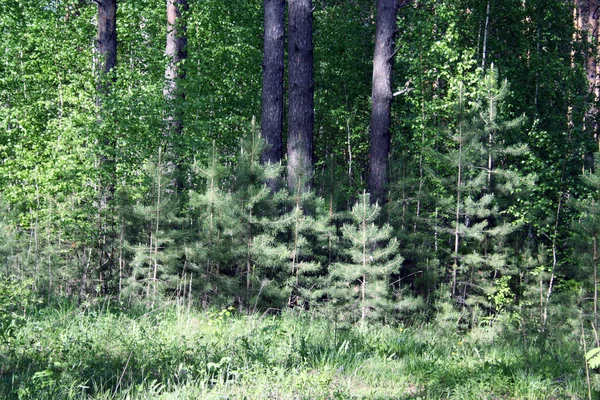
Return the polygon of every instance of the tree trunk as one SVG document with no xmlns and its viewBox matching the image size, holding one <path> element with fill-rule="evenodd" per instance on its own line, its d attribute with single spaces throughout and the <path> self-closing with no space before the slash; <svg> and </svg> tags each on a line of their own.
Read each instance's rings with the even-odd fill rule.
<svg viewBox="0 0 600 400">
<path fill-rule="evenodd" d="M 587 18 L 586 29 L 587 27 L 588 40 L 591 46 L 597 46 L 598 40 L 598 0 L 588 0 Z M 590 89 L 590 92 L 594 94 L 594 99 L 598 100 L 599 91 L 598 82 L 598 67 L 596 57 L 596 49 L 591 49 L 588 53 L 586 70 Z"/>
<path fill-rule="evenodd" d="M 107 78 L 108 73 L 116 66 L 117 54 L 116 12 L 117 10 L 117 4 L 116 0 L 98 0 L 98 41 L 99 65 L 100 77 L 98 85 L 98 91 L 105 96 L 108 93 L 111 83 Z"/>
<path fill-rule="evenodd" d="M 115 149 L 114 127 L 102 128 L 103 135 L 98 143 L 99 149 L 98 159 L 100 175 L 98 190 L 99 199 L 97 220 L 98 226 L 98 272 L 101 274 L 107 271 L 111 273 L 114 259 L 114 249 L 116 234 L 114 230 L 114 210 L 109 209 L 114 197 L 116 176 L 115 159 L 114 153 Z M 116 18 L 117 4 L 116 0 L 98 0 L 98 68 L 99 72 L 97 88 L 97 104 L 99 115 L 99 125 L 111 123 L 104 119 L 110 114 L 110 110 L 103 112 L 103 106 L 102 101 L 109 96 L 114 77 L 110 76 L 111 71 L 116 67 L 117 55 L 117 43 Z M 86 291 L 87 281 L 87 271 L 82 278 L 82 290 Z M 103 290 L 108 290 L 105 286 Z"/>
<path fill-rule="evenodd" d="M 596 59 L 596 55 L 598 43 L 598 20 L 600 12 L 599 4 L 598 0 L 575 0 L 576 4 L 576 28 L 581 30 L 589 45 L 586 56 L 586 73 L 590 92 L 592 95 L 592 103 L 589 107 L 585 117 L 586 121 L 586 127 L 590 127 L 594 138 L 598 143 L 598 133 L 597 110 L 595 105 L 600 97 L 599 74 L 599 66 Z M 593 154 L 591 152 L 586 155 L 586 168 L 593 169 Z"/>
<path fill-rule="evenodd" d="M 266 148 L 261 157 L 261 163 L 280 163 L 282 156 L 283 110 L 284 100 L 284 46 L 285 0 L 264 0 L 264 44 L 262 98 L 262 137 L 265 141 Z M 276 181 L 274 180 L 268 183 L 273 192 L 277 189 Z"/>
<path fill-rule="evenodd" d="M 394 61 L 396 22 L 399 6 L 397 0 L 378 0 L 377 9 L 375 48 L 373 63 L 372 98 L 371 135 L 369 154 L 369 168 L 368 185 L 372 203 L 378 202 L 385 203 L 388 176 L 388 159 L 390 148 L 391 137 L 390 133 L 391 119 L 392 87 L 392 77 Z"/>
<path fill-rule="evenodd" d="M 165 72 L 165 85 L 163 89 L 163 95 L 171 110 L 167 112 L 166 121 L 167 126 L 166 133 L 167 139 L 169 143 L 169 152 L 168 156 L 178 158 L 178 151 L 174 145 L 177 141 L 176 137 L 181 135 L 183 128 L 183 115 L 181 111 L 181 104 L 177 104 L 184 100 L 184 94 L 178 84 L 179 81 L 185 79 L 185 72 L 180 63 L 187 58 L 187 45 L 186 26 L 184 22 L 182 24 L 182 12 L 188 11 L 188 4 L 187 0 L 167 0 L 167 26 L 166 55 L 169 60 Z M 168 169 L 173 172 L 175 177 L 171 184 L 176 189 L 181 190 L 183 185 L 178 173 L 181 171 L 180 163 L 176 162 L 168 162 Z"/>
<path fill-rule="evenodd" d="M 187 42 L 186 29 L 186 25 L 181 22 L 182 11 L 184 12 L 188 10 L 188 4 L 187 0 L 167 0 L 167 30 L 166 55 L 169 60 L 165 73 L 165 86 L 163 90 L 164 97 L 168 100 L 173 100 L 178 96 L 183 97 L 182 93 L 178 93 L 177 80 L 185 79 L 185 73 L 179 64 L 188 57 L 186 48 Z M 181 116 L 177 115 L 173 120 L 172 125 L 178 129 L 177 133 L 179 133 L 181 128 Z"/>
<path fill-rule="evenodd" d="M 289 32 L 288 52 L 289 62 L 289 99 L 288 122 L 288 141 L 287 145 L 288 159 L 288 187 L 291 193 L 295 193 L 298 185 L 302 185 L 304 190 L 309 190 L 312 186 L 311 181 L 314 170 L 313 147 L 314 105 L 313 51 L 312 30 L 312 0 L 289 0 Z"/>
</svg>

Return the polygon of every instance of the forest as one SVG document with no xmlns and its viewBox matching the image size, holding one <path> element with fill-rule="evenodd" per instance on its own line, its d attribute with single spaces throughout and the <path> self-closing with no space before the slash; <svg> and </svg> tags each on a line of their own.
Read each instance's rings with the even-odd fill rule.
<svg viewBox="0 0 600 400">
<path fill-rule="evenodd" d="M 599 3 L 595 0 L 6 0 L 0 4 L 0 399 L 585 399 L 600 398 L 599 272 L 600 206 L 600 122 Z"/>
</svg>

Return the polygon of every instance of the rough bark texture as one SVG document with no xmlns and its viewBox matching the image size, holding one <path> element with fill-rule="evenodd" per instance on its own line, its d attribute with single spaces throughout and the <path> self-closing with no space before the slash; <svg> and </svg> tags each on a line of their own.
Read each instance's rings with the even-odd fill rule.
<svg viewBox="0 0 600 400">
<path fill-rule="evenodd" d="M 164 97 L 168 100 L 174 100 L 178 95 L 183 97 L 182 93 L 178 93 L 177 80 L 185 79 L 185 73 L 179 64 L 188 57 L 186 49 L 187 43 L 186 27 L 181 21 L 182 10 L 184 13 L 188 8 L 188 4 L 187 0 L 167 0 L 167 30 L 166 55 L 169 61 L 165 71 L 165 86 L 163 90 Z M 181 118 L 174 117 L 172 124 L 177 126 L 177 133 L 179 133 L 181 128 Z"/>
<path fill-rule="evenodd" d="M 598 19 L 599 17 L 598 0 L 588 0 L 582 3 L 582 9 L 585 13 L 585 20 L 584 27 L 587 31 L 588 39 L 591 45 L 597 45 L 598 41 Z M 598 79 L 598 67 L 595 55 L 595 51 L 592 50 L 588 53 L 586 70 L 591 93 L 594 93 L 596 99 L 598 99 L 599 94 Z"/>
<path fill-rule="evenodd" d="M 169 109 L 166 115 L 166 130 L 165 134 L 168 139 L 169 156 L 176 161 L 168 161 L 168 167 L 174 177 L 170 185 L 177 190 L 183 190 L 183 181 L 181 178 L 181 163 L 177 162 L 178 156 L 177 141 L 176 137 L 182 134 L 183 128 L 183 115 L 181 111 L 181 103 L 184 99 L 185 95 L 179 83 L 181 80 L 185 79 L 185 71 L 181 66 L 182 61 L 187 58 L 187 37 L 186 33 L 187 27 L 182 17 L 182 13 L 188 10 L 188 0 L 167 0 L 167 35 L 165 53 L 169 61 L 165 71 L 165 85 L 163 89 L 163 95 L 168 104 Z"/>
<path fill-rule="evenodd" d="M 288 4 L 289 10 L 288 50 L 289 86 L 288 133 L 287 153 L 288 157 L 288 188 L 293 193 L 297 191 L 299 183 L 304 183 L 301 190 L 309 190 L 312 186 L 311 181 L 314 169 L 313 150 L 314 98 L 313 53 L 312 28 L 312 0 L 289 0 Z"/>
<path fill-rule="evenodd" d="M 115 146 L 115 139 L 112 135 L 113 128 L 103 129 L 104 135 L 99 144 L 100 149 L 99 164 L 100 178 L 98 188 L 99 199 L 98 214 L 98 273 L 102 276 L 110 275 L 114 264 L 114 246 L 116 237 L 114 215 L 114 210 L 110 210 L 115 191 L 114 184 L 116 177 L 114 150 Z M 109 75 L 112 69 L 116 67 L 117 57 L 117 43 L 116 18 L 117 4 L 116 0 L 98 0 L 98 67 L 99 73 L 97 90 L 98 90 L 97 104 L 99 111 L 99 124 L 106 124 L 110 121 L 102 121 L 109 112 L 102 112 L 102 99 L 109 96 L 113 80 Z M 82 279 L 81 294 L 86 292 L 88 275 L 86 266 Z M 103 279 L 103 291 L 107 291 L 106 283 Z"/>
<path fill-rule="evenodd" d="M 598 123 L 597 108 L 594 106 L 600 97 L 599 74 L 600 70 L 600 66 L 597 61 L 596 56 L 597 49 L 593 49 L 592 46 L 597 45 L 599 37 L 598 33 L 598 22 L 600 11 L 598 0 L 575 0 L 575 18 L 576 28 L 583 34 L 583 38 L 587 40 L 590 46 L 586 55 L 586 73 L 590 92 L 593 96 L 593 104 L 590 105 L 585 117 L 585 126 L 590 129 L 595 141 L 598 142 Z M 586 170 L 591 170 L 595 167 L 594 162 L 593 151 L 589 151 L 585 157 L 585 166 Z M 582 39 L 577 36 L 576 39 Z"/>
<path fill-rule="evenodd" d="M 391 134 L 390 136 L 392 92 L 392 76 L 394 61 L 395 37 L 397 26 L 396 22 L 399 5 L 397 0 L 377 0 L 377 13 L 375 47 L 373 63 L 372 98 L 371 133 L 370 140 L 368 185 L 372 203 L 377 202 L 381 204 L 385 201 L 388 176 L 388 157 L 390 150 Z"/>
<path fill-rule="evenodd" d="M 98 88 L 100 93 L 105 94 L 108 92 L 111 83 L 106 80 L 106 75 L 116 66 L 117 54 L 117 44 L 116 17 L 117 5 L 116 0 L 98 0 L 98 45 L 100 78 Z"/>
<path fill-rule="evenodd" d="M 261 163 L 280 163 L 282 156 L 283 110 L 284 82 L 284 48 L 285 0 L 264 0 L 264 44 L 262 98 L 262 113 L 261 126 L 262 136 L 267 146 L 262 155 Z M 276 190 L 276 181 L 268 182 L 272 190 Z"/>
</svg>

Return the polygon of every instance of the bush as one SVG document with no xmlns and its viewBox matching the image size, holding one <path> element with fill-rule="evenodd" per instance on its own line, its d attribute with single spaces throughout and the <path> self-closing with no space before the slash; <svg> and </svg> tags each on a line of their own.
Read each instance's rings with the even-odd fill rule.
<svg viewBox="0 0 600 400">
<path fill-rule="evenodd" d="M 9 341 L 14 335 L 16 329 L 24 324 L 26 320 L 26 310 L 39 302 L 31 289 L 32 281 L 28 280 L 18 280 L 13 277 L 0 278 L 0 339 L 5 342 Z"/>
</svg>

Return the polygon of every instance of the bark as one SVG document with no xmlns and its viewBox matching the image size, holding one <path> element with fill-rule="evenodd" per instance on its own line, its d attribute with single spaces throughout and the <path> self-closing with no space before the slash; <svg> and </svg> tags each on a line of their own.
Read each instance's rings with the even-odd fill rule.
<svg viewBox="0 0 600 400">
<path fill-rule="evenodd" d="M 484 30 L 483 46 L 482 59 L 482 69 L 485 73 L 486 66 L 487 50 L 487 42 L 489 30 L 490 5 L 490 0 L 488 0 L 486 8 L 486 14 Z"/>
<path fill-rule="evenodd" d="M 587 22 L 586 27 L 589 41 L 591 46 L 597 46 L 598 40 L 598 0 L 588 0 L 587 18 Z M 598 100 L 599 93 L 598 80 L 598 67 L 596 59 L 596 49 L 591 49 L 588 53 L 586 69 L 590 90 L 594 95 L 595 100 Z"/>
<path fill-rule="evenodd" d="M 309 190 L 312 186 L 311 180 L 314 172 L 313 147 L 314 103 L 313 50 L 312 31 L 312 0 L 288 0 L 289 12 L 288 50 L 289 82 L 288 138 L 287 148 L 288 156 L 288 187 L 291 193 L 295 193 L 299 184 L 304 190 Z"/>
<path fill-rule="evenodd" d="M 106 95 L 109 91 L 111 82 L 107 79 L 106 75 L 116 66 L 117 54 L 116 12 L 117 8 L 116 0 L 98 0 L 98 41 L 99 65 L 100 77 L 98 85 L 98 89 L 101 94 Z"/>
<path fill-rule="evenodd" d="M 282 156 L 283 110 L 284 102 L 284 48 L 285 0 L 264 0 L 264 44 L 263 67 L 262 100 L 262 116 L 261 123 L 262 136 L 267 146 L 261 157 L 261 163 L 280 163 Z M 276 190 L 276 181 L 268 182 L 272 191 Z"/>
<path fill-rule="evenodd" d="M 110 210 L 115 191 L 114 183 L 116 178 L 115 159 L 114 155 L 115 145 L 112 126 L 108 129 L 103 129 L 105 135 L 99 143 L 100 153 L 98 158 L 100 174 L 100 179 L 98 187 L 99 201 L 97 221 L 98 221 L 98 273 L 106 275 L 111 274 L 114 260 L 114 250 L 116 236 L 114 222 L 114 210 Z M 102 111 L 102 99 L 109 96 L 114 78 L 109 75 L 116 66 L 117 58 L 117 43 L 116 18 L 117 4 L 116 0 L 97 0 L 98 36 L 98 69 L 99 73 L 97 89 L 98 93 L 97 102 L 99 114 L 99 124 L 106 124 L 110 122 L 102 120 L 111 113 Z M 89 270 L 86 269 L 82 277 L 82 290 L 86 291 Z M 105 292 L 107 287 L 102 287 Z"/>
<path fill-rule="evenodd" d="M 185 71 L 180 67 L 181 62 L 187 58 L 187 52 L 186 48 L 187 44 L 186 25 L 181 22 L 182 11 L 184 12 L 188 10 L 188 4 L 187 0 L 167 0 L 167 30 L 166 55 L 169 60 L 165 73 L 165 86 L 163 90 L 164 97 L 168 100 L 174 100 L 178 96 L 183 98 L 183 94 L 178 91 L 177 81 L 185 78 Z M 181 120 L 181 116 L 177 114 L 172 123 L 175 128 L 175 132 L 180 133 L 182 125 Z"/>
<path fill-rule="evenodd" d="M 167 35 L 165 53 L 169 61 L 165 70 L 165 85 L 163 89 L 163 95 L 170 109 L 167 113 L 166 120 L 166 130 L 165 135 L 169 143 L 168 150 L 170 156 L 177 160 L 178 158 L 178 151 L 175 145 L 177 141 L 176 137 L 181 135 L 183 130 L 183 114 L 181 111 L 181 102 L 186 98 L 179 82 L 185 78 L 185 71 L 181 64 L 187 57 L 187 37 L 186 33 L 187 27 L 184 20 L 182 18 L 182 14 L 188 10 L 188 0 L 167 0 Z M 173 173 L 174 178 L 171 183 L 172 187 L 180 191 L 183 189 L 183 183 L 180 178 L 181 166 L 177 161 L 173 162 L 169 161 L 168 166 L 169 171 Z"/>
<path fill-rule="evenodd" d="M 388 176 L 388 160 L 391 139 L 390 130 L 391 122 L 392 84 L 392 77 L 394 62 L 395 36 L 397 26 L 396 21 L 399 7 L 397 0 L 377 0 L 377 13 L 375 47 L 373 63 L 371 134 L 369 154 L 369 166 L 368 185 L 372 203 L 378 202 L 385 203 Z"/>
<path fill-rule="evenodd" d="M 598 33 L 598 19 L 600 16 L 600 9 L 598 0 L 575 0 L 576 4 L 576 28 L 580 30 L 589 43 L 589 47 L 586 56 L 586 73 L 590 92 L 593 97 L 592 99 L 593 103 L 589 108 L 585 117 L 588 122 L 586 125 L 591 127 L 592 134 L 595 140 L 598 141 L 598 128 L 596 104 L 600 98 L 599 74 L 600 70 L 600 65 L 598 65 L 596 57 L 597 49 L 599 36 Z M 589 169 L 593 168 L 593 157 L 591 152 L 586 155 L 586 165 Z"/>
</svg>

